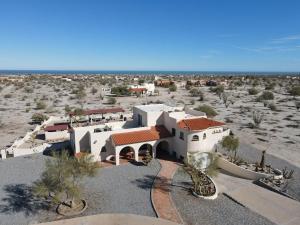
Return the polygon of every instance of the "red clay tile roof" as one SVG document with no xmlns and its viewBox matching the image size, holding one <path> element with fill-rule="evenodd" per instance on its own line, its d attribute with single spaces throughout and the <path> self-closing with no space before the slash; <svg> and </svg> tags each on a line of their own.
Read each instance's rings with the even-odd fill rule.
<svg viewBox="0 0 300 225">
<path fill-rule="evenodd" d="M 50 132 L 53 131 L 61 131 L 68 130 L 68 128 L 69 128 L 67 124 L 59 124 L 61 125 L 57 125 L 47 126 L 48 127 L 44 128 L 44 131 Z"/>
<path fill-rule="evenodd" d="M 146 88 L 130 88 L 129 91 L 132 92 L 143 92 L 147 90 Z"/>
<path fill-rule="evenodd" d="M 158 140 L 164 138 L 170 137 L 172 136 L 168 130 L 163 126 L 155 126 L 148 130 L 135 131 L 124 133 L 120 133 L 112 134 L 111 136 L 113 141 L 116 146 L 144 142 Z"/>
<path fill-rule="evenodd" d="M 193 119 L 186 119 L 182 120 L 177 123 L 179 128 L 188 130 L 192 131 L 203 130 L 212 127 L 222 126 L 226 124 L 221 122 L 220 122 L 205 118 L 197 118 Z"/>
<path fill-rule="evenodd" d="M 86 110 L 82 113 L 85 115 L 101 114 L 113 113 L 124 112 L 126 111 L 122 108 L 118 107 L 115 108 L 109 108 L 90 110 Z M 73 116 L 74 114 L 74 112 L 69 113 L 70 116 Z"/>
</svg>

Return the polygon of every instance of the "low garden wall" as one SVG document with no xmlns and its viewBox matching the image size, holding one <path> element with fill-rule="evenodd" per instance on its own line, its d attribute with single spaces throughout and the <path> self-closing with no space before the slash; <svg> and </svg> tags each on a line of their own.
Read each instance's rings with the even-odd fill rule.
<svg viewBox="0 0 300 225">
<path fill-rule="evenodd" d="M 220 156 L 218 160 L 218 167 L 236 176 L 247 179 L 252 180 L 258 180 L 258 179 L 267 177 L 271 176 L 271 175 L 263 173 L 252 171 L 241 167 L 229 161 L 223 157 Z"/>
</svg>

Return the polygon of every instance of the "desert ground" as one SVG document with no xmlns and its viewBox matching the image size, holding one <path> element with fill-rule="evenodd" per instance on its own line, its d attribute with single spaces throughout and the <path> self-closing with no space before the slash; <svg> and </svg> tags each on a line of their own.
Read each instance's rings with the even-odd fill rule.
<svg viewBox="0 0 300 225">
<path fill-rule="evenodd" d="M 270 154 L 286 160 L 296 166 L 300 166 L 300 112 L 296 107 L 299 97 L 290 95 L 287 90 L 292 86 L 299 85 L 299 79 L 283 78 L 259 78 L 243 79 L 239 77 L 228 79 L 224 90 L 227 97 L 227 108 L 224 103 L 224 98 L 211 91 L 211 88 L 204 85 L 199 87 L 190 87 L 188 91 L 184 84 L 190 77 L 184 77 L 173 78 L 177 87 L 176 92 L 164 87 L 155 87 L 159 94 L 155 96 L 139 97 L 135 96 L 115 97 L 116 104 L 108 104 L 109 97 L 105 96 L 101 91 L 103 87 L 113 87 L 136 83 L 131 76 L 120 79 L 115 76 L 106 77 L 100 76 L 72 76 L 69 80 L 61 76 L 29 76 L 16 79 L 1 79 L 0 84 L 0 149 L 10 146 L 14 140 L 23 136 L 29 131 L 33 129 L 36 125 L 30 123 L 33 113 L 42 113 L 46 115 L 62 116 L 66 114 L 66 105 L 72 109 L 76 108 L 95 109 L 119 106 L 130 112 L 134 105 L 161 102 L 169 104 L 184 105 L 188 107 L 195 108 L 201 105 L 210 105 L 217 113 L 214 119 L 226 122 L 228 126 L 239 139 L 241 143 L 249 144 L 260 150 L 265 150 Z M 273 83 L 275 84 L 269 91 L 273 93 L 275 99 L 266 101 L 255 100 Z M 263 114 L 263 119 L 258 129 L 250 126 L 253 121 L 252 114 L 257 111 Z M 193 97 L 189 91 L 194 88 L 203 92 L 203 99 L 199 100 L 199 95 Z M 253 87 L 259 92 L 251 96 L 247 91 Z M 146 76 L 145 81 L 150 78 Z M 225 80 L 225 78 L 214 78 Z M 272 104 L 275 108 L 270 107 Z"/>
</svg>

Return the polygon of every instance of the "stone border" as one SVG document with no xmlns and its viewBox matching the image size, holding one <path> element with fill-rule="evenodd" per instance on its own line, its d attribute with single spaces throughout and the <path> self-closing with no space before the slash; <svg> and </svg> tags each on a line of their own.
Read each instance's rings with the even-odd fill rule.
<svg viewBox="0 0 300 225">
<path fill-rule="evenodd" d="M 264 173 L 252 171 L 245 168 L 243 168 L 233 163 L 228 161 L 228 160 L 221 156 L 218 159 L 218 167 L 238 177 L 251 180 L 257 180 L 261 178 L 266 178 L 272 176 L 272 175 Z"/>
<path fill-rule="evenodd" d="M 195 197 L 207 200 L 215 200 L 218 196 L 219 191 L 217 185 L 210 176 L 206 175 L 211 181 L 214 184 L 215 188 L 215 193 L 211 196 L 205 196 L 199 195 L 195 192 L 192 189 L 191 191 L 192 193 Z"/>
<path fill-rule="evenodd" d="M 83 199 L 81 200 L 84 205 L 84 206 L 80 211 L 76 212 L 64 213 L 60 212 L 60 209 L 59 209 L 62 204 L 58 205 L 56 209 L 56 211 L 59 215 L 68 216 L 75 216 L 80 214 L 84 212 L 88 207 L 87 202 Z"/>
</svg>

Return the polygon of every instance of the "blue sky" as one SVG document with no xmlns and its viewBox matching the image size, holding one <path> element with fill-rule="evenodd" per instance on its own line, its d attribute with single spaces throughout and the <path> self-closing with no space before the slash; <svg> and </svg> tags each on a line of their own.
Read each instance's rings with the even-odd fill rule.
<svg viewBox="0 0 300 225">
<path fill-rule="evenodd" d="M 52 69 L 59 70 L 63 69 L 72 70 L 188 70 L 211 71 L 300 71 L 300 1 L 296 0 L 194 0 L 94 0 L 25 0 L 0 0 L 0 69 Z"/>
</svg>

